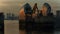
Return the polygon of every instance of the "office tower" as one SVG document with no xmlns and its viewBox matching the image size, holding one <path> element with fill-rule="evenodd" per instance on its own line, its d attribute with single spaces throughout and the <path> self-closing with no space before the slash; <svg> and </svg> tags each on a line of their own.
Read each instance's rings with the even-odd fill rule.
<svg viewBox="0 0 60 34">
<path fill-rule="evenodd" d="M 4 14 L 2 13 L 0 13 L 0 34 L 4 34 Z"/>
</svg>

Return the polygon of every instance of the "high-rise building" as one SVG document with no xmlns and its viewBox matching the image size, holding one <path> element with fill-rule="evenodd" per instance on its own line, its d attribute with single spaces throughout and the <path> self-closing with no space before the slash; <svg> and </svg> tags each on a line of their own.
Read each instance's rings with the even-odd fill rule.
<svg viewBox="0 0 60 34">
<path fill-rule="evenodd" d="M 31 14 L 32 12 L 32 8 L 29 3 L 26 3 L 24 6 L 24 10 L 25 14 Z"/>
<path fill-rule="evenodd" d="M 4 34 L 4 14 L 2 13 L 0 13 L 0 34 Z"/>
</svg>

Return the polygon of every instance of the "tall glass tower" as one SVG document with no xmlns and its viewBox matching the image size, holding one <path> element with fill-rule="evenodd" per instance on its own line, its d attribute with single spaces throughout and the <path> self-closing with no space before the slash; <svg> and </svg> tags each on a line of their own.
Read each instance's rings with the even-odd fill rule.
<svg viewBox="0 0 60 34">
<path fill-rule="evenodd" d="M 4 14 L 2 13 L 0 13 L 0 34 L 4 34 Z"/>
</svg>

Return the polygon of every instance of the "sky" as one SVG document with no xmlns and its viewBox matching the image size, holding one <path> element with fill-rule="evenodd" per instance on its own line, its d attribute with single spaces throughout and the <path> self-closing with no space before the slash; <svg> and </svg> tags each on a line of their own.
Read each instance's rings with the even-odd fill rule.
<svg viewBox="0 0 60 34">
<path fill-rule="evenodd" d="M 38 3 L 38 5 L 39 11 L 41 9 L 42 5 L 46 2 L 50 4 L 52 8 L 52 12 L 55 14 L 56 14 L 56 10 L 60 10 L 60 0 L 0 0 L 0 12 L 9 13 L 13 13 L 18 14 L 20 10 L 20 9 L 25 3 L 29 3 L 33 8 L 34 4 L 34 3 Z"/>
</svg>

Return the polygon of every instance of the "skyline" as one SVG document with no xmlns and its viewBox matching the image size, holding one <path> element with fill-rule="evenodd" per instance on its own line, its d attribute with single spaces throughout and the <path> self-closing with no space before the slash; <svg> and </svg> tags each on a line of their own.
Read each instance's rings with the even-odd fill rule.
<svg viewBox="0 0 60 34">
<path fill-rule="evenodd" d="M 0 0 L 0 12 L 8 13 L 9 12 L 18 14 L 19 13 L 20 9 L 25 3 L 29 3 L 33 7 L 34 3 L 37 3 L 38 4 L 39 11 L 41 8 L 43 4 L 43 3 L 47 2 L 47 3 L 49 3 L 51 6 L 52 7 L 52 10 L 54 14 L 56 14 L 56 10 L 60 10 L 60 5 L 59 4 L 60 4 L 60 0 L 54 0 L 52 1 L 52 0 L 28 0 L 26 1 L 26 0 Z M 29 1 L 29 2 L 28 1 Z M 57 5 L 56 5 L 57 4 Z"/>
</svg>

